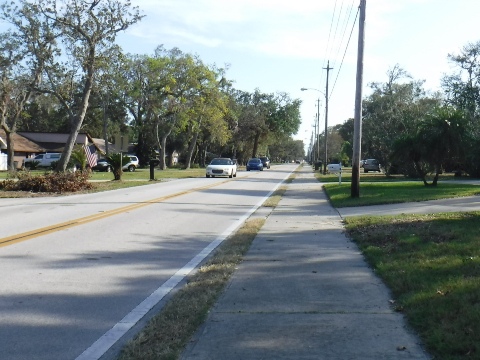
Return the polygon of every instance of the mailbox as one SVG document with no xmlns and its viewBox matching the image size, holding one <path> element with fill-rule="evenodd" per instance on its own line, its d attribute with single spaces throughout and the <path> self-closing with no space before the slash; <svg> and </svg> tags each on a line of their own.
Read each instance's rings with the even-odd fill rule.
<svg viewBox="0 0 480 360">
<path fill-rule="evenodd" d="M 328 172 L 334 173 L 338 173 L 341 172 L 341 164 L 328 164 L 327 166 Z"/>
</svg>

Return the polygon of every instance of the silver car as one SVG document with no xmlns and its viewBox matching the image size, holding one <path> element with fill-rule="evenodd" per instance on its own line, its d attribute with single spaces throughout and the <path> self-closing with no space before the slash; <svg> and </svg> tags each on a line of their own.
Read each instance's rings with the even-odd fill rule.
<svg viewBox="0 0 480 360">
<path fill-rule="evenodd" d="M 124 165 L 123 164 L 122 169 L 123 171 L 134 172 L 139 165 L 139 160 L 137 156 L 133 155 L 125 155 L 128 156 L 130 159 L 130 161 Z"/>
</svg>

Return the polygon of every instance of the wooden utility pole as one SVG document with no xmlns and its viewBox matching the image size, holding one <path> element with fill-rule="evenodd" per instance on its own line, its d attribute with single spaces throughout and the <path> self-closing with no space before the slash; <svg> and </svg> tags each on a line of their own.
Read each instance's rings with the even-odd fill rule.
<svg viewBox="0 0 480 360">
<path fill-rule="evenodd" d="M 362 96 L 363 74 L 364 45 L 365 37 L 365 26 L 366 4 L 366 0 L 360 0 L 360 14 L 359 27 L 358 46 L 357 63 L 356 88 L 354 118 L 354 130 L 353 153 L 352 173 L 351 190 L 351 198 L 357 198 L 360 196 L 360 162 L 361 150 L 362 128 Z"/>
<path fill-rule="evenodd" d="M 329 99 L 328 101 L 329 80 L 329 71 L 333 69 L 329 67 L 329 60 L 327 63 L 327 68 L 323 68 L 327 70 L 326 85 L 325 99 L 326 103 L 325 108 L 325 120 L 324 149 L 324 163 L 323 165 L 324 169 L 323 174 L 327 174 L 327 164 L 328 160 L 327 151 L 327 145 L 328 123 L 328 105 Z"/>
<path fill-rule="evenodd" d="M 319 141 L 320 125 L 319 121 L 320 117 L 320 100 L 318 97 L 317 102 L 317 118 L 316 116 L 317 127 L 318 131 L 316 135 L 317 152 L 316 156 L 317 160 L 317 163 L 320 158 L 320 146 Z"/>
</svg>

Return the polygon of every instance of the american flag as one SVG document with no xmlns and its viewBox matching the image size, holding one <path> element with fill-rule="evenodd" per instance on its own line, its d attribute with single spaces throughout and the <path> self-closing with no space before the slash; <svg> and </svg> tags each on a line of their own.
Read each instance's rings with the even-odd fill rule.
<svg viewBox="0 0 480 360">
<path fill-rule="evenodd" d="M 95 145 L 89 145 L 91 146 L 85 145 L 83 147 L 86 154 L 87 160 L 90 167 L 91 168 L 97 165 L 97 157 Z"/>
</svg>

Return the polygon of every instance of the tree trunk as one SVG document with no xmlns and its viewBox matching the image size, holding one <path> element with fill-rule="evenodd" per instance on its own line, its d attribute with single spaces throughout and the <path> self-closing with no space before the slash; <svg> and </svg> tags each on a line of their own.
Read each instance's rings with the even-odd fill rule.
<svg viewBox="0 0 480 360">
<path fill-rule="evenodd" d="M 14 163 L 14 140 L 13 136 L 14 132 L 8 131 L 4 128 L 6 134 L 7 152 L 7 167 L 9 171 L 15 171 L 17 170 Z"/>
<path fill-rule="evenodd" d="M 200 166 L 205 167 L 206 165 L 206 158 L 207 146 L 203 142 L 199 147 L 199 162 Z"/>
<path fill-rule="evenodd" d="M 14 147 L 15 145 L 15 140 L 13 139 L 13 135 L 15 132 L 11 130 L 8 126 L 4 125 L 2 127 L 5 132 L 7 144 L 7 167 L 9 171 L 16 171 L 15 164 L 15 157 L 14 159 L 15 151 Z"/>
<path fill-rule="evenodd" d="M 161 139 L 160 158 L 159 160 L 160 162 L 159 166 L 160 170 L 165 170 L 166 168 L 166 149 L 165 151 L 166 145 L 167 136 L 162 136 Z"/>
<path fill-rule="evenodd" d="M 162 134 L 161 140 L 160 159 L 160 169 L 162 170 L 166 170 L 167 166 L 166 163 L 166 145 L 167 139 L 170 134 L 172 130 L 170 129 L 168 132 L 163 135 Z"/>
<path fill-rule="evenodd" d="M 437 165 L 436 168 L 436 173 L 432 182 L 432 186 L 437 186 L 438 181 L 439 177 L 439 176 L 442 171 L 441 172 L 442 168 L 441 165 Z"/>
<path fill-rule="evenodd" d="M 190 141 L 189 147 L 187 151 L 187 153 L 185 169 L 189 169 L 191 167 L 191 163 L 193 155 L 193 153 L 196 147 L 197 140 L 199 135 L 199 131 L 196 131 L 194 135 L 191 142 Z"/>
<path fill-rule="evenodd" d="M 81 105 L 79 111 L 75 117 L 72 112 L 71 114 L 72 126 L 66 145 L 55 170 L 65 172 L 74 146 L 79 132 L 83 123 L 84 118 L 85 118 L 89 103 L 89 98 L 92 90 L 94 73 L 95 53 L 95 49 L 90 47 L 88 59 L 90 63 L 87 70 L 87 73 L 83 90 Z"/>
<path fill-rule="evenodd" d="M 103 111 L 103 135 L 105 143 L 105 156 L 108 157 L 109 155 L 108 135 L 107 128 L 107 120 L 108 122 L 107 113 L 107 104 L 105 99 L 104 98 Z"/>
<path fill-rule="evenodd" d="M 257 132 L 255 135 L 254 144 L 253 148 L 252 155 L 253 158 L 257 156 L 259 142 L 260 136 L 260 132 Z"/>
</svg>

